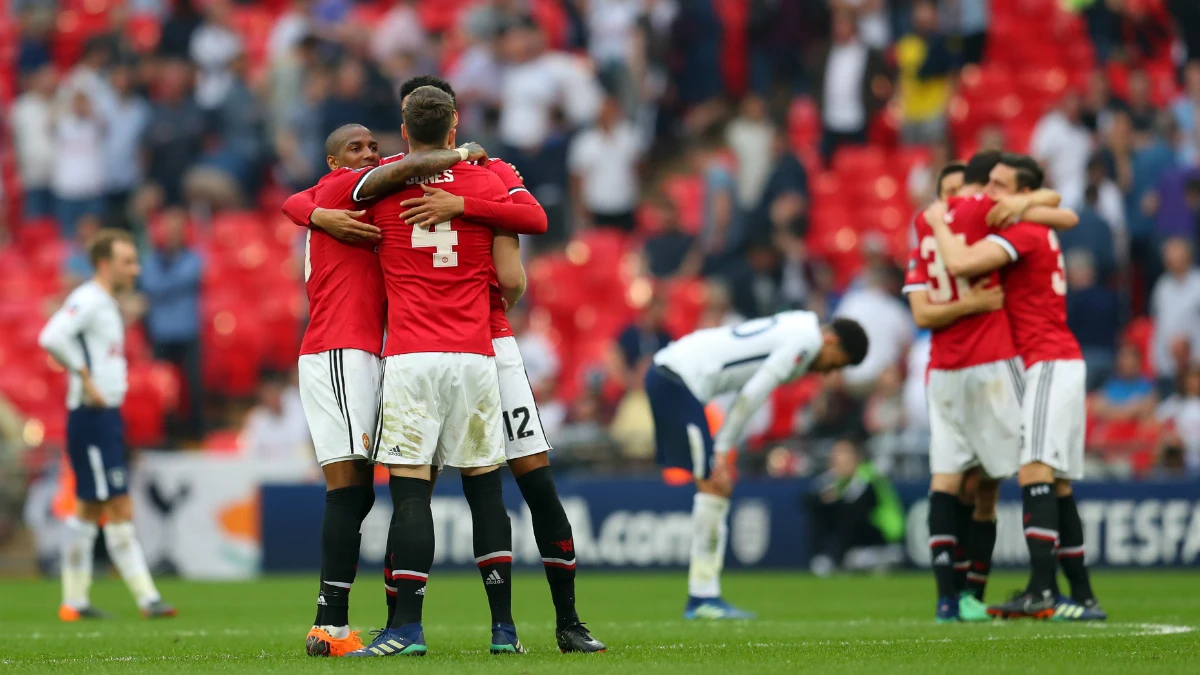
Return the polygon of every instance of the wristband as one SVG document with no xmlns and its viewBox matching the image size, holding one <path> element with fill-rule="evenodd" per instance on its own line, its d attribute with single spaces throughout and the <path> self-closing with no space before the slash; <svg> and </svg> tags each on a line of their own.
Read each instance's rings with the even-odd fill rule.
<svg viewBox="0 0 1200 675">
<path fill-rule="evenodd" d="M 466 162 L 470 154 L 467 148 L 463 147 L 456 148 L 460 156 L 460 161 Z"/>
</svg>

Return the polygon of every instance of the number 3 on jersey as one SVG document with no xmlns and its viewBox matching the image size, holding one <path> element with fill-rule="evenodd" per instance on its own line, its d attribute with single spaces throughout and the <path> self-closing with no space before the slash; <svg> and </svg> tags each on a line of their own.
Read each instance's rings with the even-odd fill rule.
<svg viewBox="0 0 1200 675">
<path fill-rule="evenodd" d="M 1058 238 L 1055 231 L 1051 229 L 1047 231 L 1048 241 L 1051 251 L 1057 255 L 1057 269 L 1051 274 L 1051 284 L 1054 291 L 1057 295 L 1065 296 L 1067 293 L 1067 284 L 1065 276 L 1065 261 Z"/>
<path fill-rule="evenodd" d="M 442 222 L 436 224 L 427 230 L 419 227 L 412 227 L 411 245 L 413 248 L 432 247 L 436 249 L 433 256 L 433 268 L 458 267 L 457 253 L 452 248 L 458 244 L 458 233 L 452 230 L 450 222 Z"/>
<path fill-rule="evenodd" d="M 927 262 L 927 273 L 932 283 L 928 286 L 927 294 L 930 300 L 935 303 L 945 303 L 964 296 L 971 292 L 967 280 L 959 276 L 951 277 L 941 257 L 935 238 L 931 236 L 925 236 L 920 243 L 920 257 Z M 965 242 L 965 236 L 957 233 L 958 238 Z"/>
</svg>

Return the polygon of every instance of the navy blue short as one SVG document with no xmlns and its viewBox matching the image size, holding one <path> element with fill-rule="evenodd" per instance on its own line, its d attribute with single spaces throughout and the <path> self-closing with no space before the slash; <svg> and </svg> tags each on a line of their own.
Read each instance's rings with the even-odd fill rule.
<svg viewBox="0 0 1200 675">
<path fill-rule="evenodd" d="M 677 375 L 659 366 L 649 368 L 645 377 L 645 389 L 652 411 L 655 427 L 656 449 L 656 460 L 660 466 L 683 468 L 693 472 L 697 479 L 706 479 L 711 471 L 714 445 L 703 405 Z"/>
<path fill-rule="evenodd" d="M 69 411 L 67 425 L 67 452 L 76 480 L 76 496 L 84 501 L 104 501 L 127 493 L 128 487 L 127 455 L 124 437 L 124 424 L 119 409 L 82 407 Z"/>
</svg>

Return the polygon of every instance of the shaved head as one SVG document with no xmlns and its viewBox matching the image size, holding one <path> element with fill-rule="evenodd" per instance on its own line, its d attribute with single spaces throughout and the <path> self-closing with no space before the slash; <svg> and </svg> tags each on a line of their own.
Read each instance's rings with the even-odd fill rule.
<svg viewBox="0 0 1200 675">
<path fill-rule="evenodd" d="M 325 144 L 325 151 L 327 156 L 336 156 L 349 139 L 360 132 L 369 132 L 363 125 L 357 124 L 346 124 L 333 131 L 327 138 Z"/>
</svg>

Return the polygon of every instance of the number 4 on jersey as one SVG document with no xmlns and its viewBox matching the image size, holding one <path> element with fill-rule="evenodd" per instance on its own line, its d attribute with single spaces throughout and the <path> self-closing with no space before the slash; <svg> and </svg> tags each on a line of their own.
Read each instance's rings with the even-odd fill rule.
<svg viewBox="0 0 1200 675">
<path fill-rule="evenodd" d="M 433 268 L 458 267 L 457 253 L 452 248 L 458 244 L 458 233 L 452 230 L 450 222 L 442 222 L 436 224 L 427 230 L 419 227 L 413 227 L 411 239 L 412 248 L 434 247 Z"/>
</svg>

